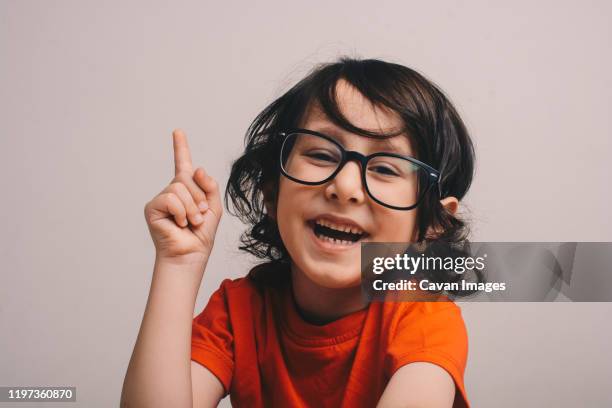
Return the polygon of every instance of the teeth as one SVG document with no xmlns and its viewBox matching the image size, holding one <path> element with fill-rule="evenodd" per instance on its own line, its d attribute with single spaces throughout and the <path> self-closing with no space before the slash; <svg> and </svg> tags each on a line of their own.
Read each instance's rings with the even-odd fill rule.
<svg viewBox="0 0 612 408">
<path fill-rule="evenodd" d="M 323 235 L 319 235 L 318 238 L 322 240 L 330 242 L 337 245 L 352 245 L 355 243 L 354 242 L 343 240 L 341 240 L 329 237 Z"/>
<path fill-rule="evenodd" d="M 322 220 L 317 220 L 315 221 L 316 223 L 325 227 L 332 228 L 339 231 L 348 232 L 355 234 L 361 234 L 365 232 L 357 227 L 346 225 L 336 224 L 324 219 L 320 219 Z"/>
</svg>

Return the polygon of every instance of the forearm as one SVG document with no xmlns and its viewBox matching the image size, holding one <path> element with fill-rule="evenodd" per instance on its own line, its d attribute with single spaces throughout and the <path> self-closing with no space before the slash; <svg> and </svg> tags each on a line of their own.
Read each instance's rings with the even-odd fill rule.
<svg viewBox="0 0 612 408">
<path fill-rule="evenodd" d="M 185 266 L 156 260 L 149 295 L 143 319 L 126 375 L 121 398 L 122 407 L 192 407 L 192 391 L 190 366 L 191 346 L 191 326 L 197 293 L 202 277 L 205 263 L 198 262 Z"/>
</svg>

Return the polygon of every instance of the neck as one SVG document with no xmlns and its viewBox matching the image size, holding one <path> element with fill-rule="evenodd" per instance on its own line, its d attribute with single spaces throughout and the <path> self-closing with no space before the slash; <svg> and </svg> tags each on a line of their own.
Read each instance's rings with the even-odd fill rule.
<svg viewBox="0 0 612 408">
<path fill-rule="evenodd" d="M 309 323 L 317 325 L 322 325 L 336 320 L 367 307 L 367 303 L 363 298 L 360 285 L 346 288 L 330 288 L 322 287 L 314 283 L 292 263 L 291 270 L 291 284 L 296 305 L 303 319 Z"/>
</svg>

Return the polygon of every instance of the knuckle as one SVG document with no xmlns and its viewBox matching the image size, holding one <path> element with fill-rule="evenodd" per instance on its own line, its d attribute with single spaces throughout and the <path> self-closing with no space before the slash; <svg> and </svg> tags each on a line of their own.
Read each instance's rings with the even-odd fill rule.
<svg viewBox="0 0 612 408">
<path fill-rule="evenodd" d="M 201 192 L 202 191 L 198 191 L 194 193 L 193 197 L 196 204 L 198 204 L 202 201 L 206 201 L 207 199 L 205 193 Z"/>
<path fill-rule="evenodd" d="M 176 203 L 178 197 L 172 192 L 168 192 L 163 195 L 163 200 L 168 204 Z"/>
<path fill-rule="evenodd" d="M 190 203 L 186 208 L 186 212 L 192 217 L 193 217 L 200 213 L 199 212 L 198 208 L 192 203 Z"/>
<path fill-rule="evenodd" d="M 182 189 L 181 187 L 183 186 L 181 182 L 173 182 L 168 186 L 168 190 L 176 193 L 180 192 Z"/>
<path fill-rule="evenodd" d="M 199 187 L 194 181 L 190 181 L 186 186 L 187 189 L 191 197 L 196 201 L 201 201 L 205 196 L 204 192 Z"/>
<path fill-rule="evenodd" d="M 180 171 L 179 173 L 175 175 L 174 181 L 180 182 L 183 183 L 191 178 L 191 176 L 189 172 L 184 171 Z"/>
</svg>

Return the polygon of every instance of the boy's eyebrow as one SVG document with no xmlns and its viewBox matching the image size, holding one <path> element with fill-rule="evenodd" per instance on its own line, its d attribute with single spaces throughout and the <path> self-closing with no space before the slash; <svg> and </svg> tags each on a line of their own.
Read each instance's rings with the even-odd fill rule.
<svg viewBox="0 0 612 408">
<path fill-rule="evenodd" d="M 318 126 L 315 124 L 314 126 L 310 126 L 308 127 L 309 129 L 317 132 L 322 133 L 335 139 L 341 141 L 343 140 L 343 132 L 337 128 L 327 125 L 322 125 Z"/>
<path fill-rule="evenodd" d="M 326 135 L 335 139 L 344 145 L 345 136 L 346 132 L 333 126 L 325 124 L 318 126 L 315 124 L 308 127 L 312 130 Z M 384 151 L 397 153 L 407 155 L 411 155 L 410 148 L 402 147 L 398 146 L 397 143 L 392 142 L 398 137 L 394 137 L 386 138 L 367 138 L 377 144 L 384 144 L 385 148 Z M 407 135 L 401 134 L 397 136 L 403 136 L 407 138 Z"/>
</svg>

